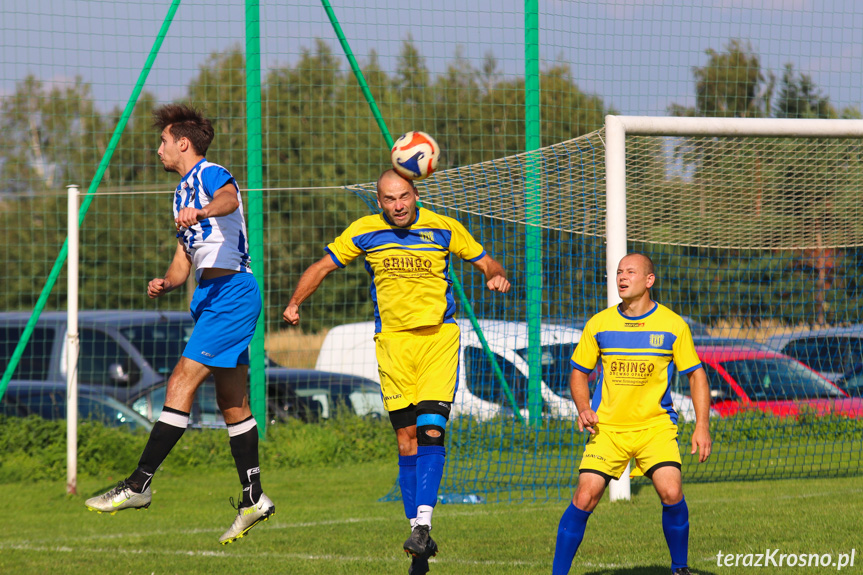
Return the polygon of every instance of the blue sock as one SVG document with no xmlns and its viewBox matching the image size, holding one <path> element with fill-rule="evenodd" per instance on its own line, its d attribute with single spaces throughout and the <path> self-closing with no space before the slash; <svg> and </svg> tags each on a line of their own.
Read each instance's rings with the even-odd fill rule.
<svg viewBox="0 0 863 575">
<path fill-rule="evenodd" d="M 689 514 L 685 498 L 676 504 L 668 505 L 663 504 L 662 523 L 663 530 L 670 553 L 672 562 L 672 571 L 682 567 L 688 567 Z"/>
<path fill-rule="evenodd" d="M 569 573 L 573 559 L 583 539 L 586 525 L 591 513 L 580 509 L 570 503 L 559 523 L 552 571 L 552 575 L 565 575 Z"/>
<path fill-rule="evenodd" d="M 445 446 L 437 446 L 419 445 L 416 462 L 417 485 L 416 492 L 416 506 L 426 505 L 434 507 L 437 501 L 438 491 L 443 474 L 445 459 Z"/>
<path fill-rule="evenodd" d="M 398 479 L 401 492 L 406 518 L 411 519 L 416 518 L 417 512 L 416 496 L 417 484 L 417 454 L 406 456 L 399 455 L 398 463 L 399 467 L 399 474 Z"/>
</svg>

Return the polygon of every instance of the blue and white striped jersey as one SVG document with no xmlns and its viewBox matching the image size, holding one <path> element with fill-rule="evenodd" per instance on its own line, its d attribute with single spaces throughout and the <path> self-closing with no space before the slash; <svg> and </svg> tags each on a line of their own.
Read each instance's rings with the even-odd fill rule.
<svg viewBox="0 0 863 575">
<path fill-rule="evenodd" d="M 182 208 L 191 207 L 201 209 L 212 201 L 214 192 L 231 182 L 238 193 L 239 208 L 229 215 L 209 218 L 198 222 L 190 228 L 182 227 L 178 228 L 177 237 L 182 241 L 195 269 L 196 279 L 199 283 L 203 269 L 212 268 L 219 268 L 251 273 L 249 250 L 242 201 L 236 180 L 224 167 L 202 159 L 182 179 L 175 192 L 173 211 L 175 219 Z"/>
</svg>

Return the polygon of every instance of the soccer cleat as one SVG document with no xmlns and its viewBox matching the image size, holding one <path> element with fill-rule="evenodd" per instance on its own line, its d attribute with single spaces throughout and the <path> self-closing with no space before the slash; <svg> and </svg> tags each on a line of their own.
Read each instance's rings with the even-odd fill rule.
<svg viewBox="0 0 863 575">
<path fill-rule="evenodd" d="M 275 507 L 273 503 L 265 494 L 262 493 L 257 503 L 247 507 L 236 506 L 238 514 L 230 528 L 220 537 L 219 541 L 223 546 L 245 536 L 255 525 L 262 521 L 267 521 L 275 512 Z M 231 504 L 233 508 L 233 499 L 231 499 Z"/>
<path fill-rule="evenodd" d="M 134 492 L 124 481 L 120 481 L 116 486 L 104 494 L 90 498 L 85 503 L 88 509 L 100 513 L 109 513 L 113 515 L 118 511 L 129 508 L 140 509 L 146 509 L 150 506 L 152 497 L 151 490 L 149 486 L 141 493 Z"/>
<path fill-rule="evenodd" d="M 407 575 L 423 575 L 429 572 L 429 564 L 428 559 L 436 555 L 438 550 L 437 545 L 429 535 L 425 551 L 421 556 L 412 556 L 412 561 Z"/>
<path fill-rule="evenodd" d="M 416 558 L 425 559 L 436 555 L 438 549 L 436 544 L 430 536 L 430 527 L 425 525 L 416 525 L 413 529 L 410 536 L 405 542 L 403 546 L 405 552 Z"/>
<path fill-rule="evenodd" d="M 696 575 L 692 573 L 691 572 L 688 567 L 682 567 L 675 570 L 674 570 L 672 575 Z"/>
</svg>

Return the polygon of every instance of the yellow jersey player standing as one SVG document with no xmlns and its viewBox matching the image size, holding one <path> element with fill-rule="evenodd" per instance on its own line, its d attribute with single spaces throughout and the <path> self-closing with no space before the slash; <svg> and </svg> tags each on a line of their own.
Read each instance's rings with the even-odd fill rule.
<svg viewBox="0 0 863 575">
<path fill-rule="evenodd" d="M 655 282 L 653 261 L 643 254 L 629 254 L 620 261 L 617 272 L 617 287 L 622 303 L 598 313 L 589 320 L 572 358 L 571 392 L 577 408 L 579 431 L 588 430 L 591 435 L 581 462 L 577 489 L 559 524 L 553 566 L 553 575 L 567 574 L 583 537 L 588 518 L 598 503 L 611 479 L 619 479 L 631 458 L 635 458 L 637 471 L 651 479 L 663 506 L 662 526 L 671 557 L 671 572 L 676 575 L 690 575 L 687 562 L 689 527 L 688 510 L 682 491 L 681 461 L 677 436 L 677 414 L 673 408 L 670 393 L 673 361 L 678 371 L 688 377 L 696 416 L 691 453 L 698 453 L 700 462 L 706 461 L 712 451 L 708 424 L 710 395 L 706 374 L 696 353 L 689 327 L 681 317 L 651 299 L 649 290 Z M 592 401 L 588 389 L 588 376 L 601 358 L 602 369 Z"/>
<path fill-rule="evenodd" d="M 451 288 L 450 253 L 470 262 L 486 276 L 488 290 L 507 293 L 510 284 L 501 265 L 495 261 L 458 221 L 418 206 L 418 193 L 412 181 L 405 179 L 393 170 L 386 170 L 377 181 L 377 202 L 383 213 L 359 218 L 326 248 L 327 254 L 304 272 L 283 314 L 284 320 L 293 325 L 299 324 L 299 305 L 311 296 L 329 273 L 348 264 L 365 253 L 365 266 L 372 279 L 370 293 L 374 304 L 376 332 L 374 336 L 383 400 L 397 437 L 399 456 L 399 481 L 405 512 L 411 526 L 411 534 L 402 547 L 413 557 L 409 575 L 420 575 L 428 572 L 428 558 L 437 553 L 437 544 L 430 538 L 431 518 L 443 472 L 445 457 L 445 430 L 457 384 L 460 333 L 454 317 L 455 303 Z"/>
</svg>

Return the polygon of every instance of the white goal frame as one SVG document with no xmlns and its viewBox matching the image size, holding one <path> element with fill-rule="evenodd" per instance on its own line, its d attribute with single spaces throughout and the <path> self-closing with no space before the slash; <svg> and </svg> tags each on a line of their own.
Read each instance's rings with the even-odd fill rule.
<svg viewBox="0 0 863 575">
<path fill-rule="evenodd" d="M 735 118 L 675 117 L 624 116 L 606 115 L 605 121 L 606 203 L 606 261 L 608 306 L 620 303 L 616 286 L 616 272 L 619 261 L 627 253 L 626 182 L 626 135 L 681 136 L 733 136 L 819 138 L 863 138 L 863 120 Z M 619 480 L 611 480 L 609 494 L 611 500 L 630 499 L 629 466 Z"/>
</svg>

